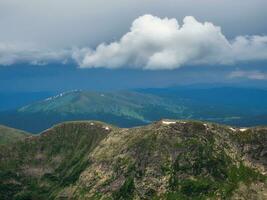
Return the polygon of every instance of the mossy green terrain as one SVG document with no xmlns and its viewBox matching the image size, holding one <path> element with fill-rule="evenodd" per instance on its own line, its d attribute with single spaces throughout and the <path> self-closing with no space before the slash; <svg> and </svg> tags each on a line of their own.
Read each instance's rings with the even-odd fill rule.
<svg viewBox="0 0 267 200">
<path fill-rule="evenodd" d="M 30 136 L 30 134 L 24 131 L 23 131 L 16 129 L 11 128 L 1 125 L 0 126 L 0 145 L 9 144 L 15 142 L 16 142 L 25 138 L 29 136 Z"/>
<path fill-rule="evenodd" d="M 190 199 L 267 199 L 266 171 L 267 129 L 262 127 L 247 129 L 240 129 L 209 123 L 194 121 L 180 121 L 162 120 L 146 126 L 128 129 L 115 127 L 104 123 L 90 121 L 65 123 L 55 126 L 39 135 L 28 138 L 13 145 L 2 147 L 0 153 L 0 199 L 75 199 L 79 200 L 88 199 Z"/>
<path fill-rule="evenodd" d="M 67 124 L 61 124 L 54 127 L 37 136 L 32 136 L 27 138 L 12 145 L 2 147 L 0 153 L 0 174 L 1 178 L 0 195 L 0 199 L 45 199 L 49 198 L 53 199 L 58 190 L 72 184 L 78 179 L 80 174 L 90 163 L 87 157 L 91 150 L 95 148 L 102 139 L 106 136 L 109 131 L 105 129 L 104 124 L 97 122 L 92 122 L 88 123 L 84 122 L 70 122 Z"/>
</svg>

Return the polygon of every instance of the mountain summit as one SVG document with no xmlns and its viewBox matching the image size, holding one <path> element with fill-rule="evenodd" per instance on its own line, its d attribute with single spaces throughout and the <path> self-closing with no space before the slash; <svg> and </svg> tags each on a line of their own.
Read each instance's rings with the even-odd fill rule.
<svg viewBox="0 0 267 200">
<path fill-rule="evenodd" d="M 162 120 L 148 125 L 129 129 L 115 127 L 105 123 L 94 121 L 69 122 L 60 124 L 49 129 L 37 136 L 31 136 L 13 145 L 1 147 L 0 156 L 0 170 L 1 174 L 0 191 L 1 199 L 98 199 L 267 199 L 266 175 L 267 171 L 266 147 L 267 141 L 267 128 L 261 127 L 242 129 L 210 123 L 206 123 L 195 121 L 184 121 Z"/>
</svg>

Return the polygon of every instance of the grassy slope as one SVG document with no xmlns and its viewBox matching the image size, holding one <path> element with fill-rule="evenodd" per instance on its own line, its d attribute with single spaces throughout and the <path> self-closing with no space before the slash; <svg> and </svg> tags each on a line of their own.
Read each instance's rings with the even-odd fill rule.
<svg viewBox="0 0 267 200">
<path fill-rule="evenodd" d="M 89 153 L 109 131 L 104 129 L 105 124 L 97 122 L 91 122 L 95 125 L 85 122 L 70 122 L 66 124 L 60 124 L 46 131 L 39 136 L 33 136 L 23 141 L 19 141 L 13 146 L 6 148 L 2 148 L 0 152 L 0 174 L 1 178 L 0 187 L 0 199 L 8 199 L 12 196 L 16 199 L 46 199 L 49 197 L 53 199 L 54 193 L 62 187 L 68 186 L 77 180 L 80 174 L 91 162 L 86 158 Z"/>
<path fill-rule="evenodd" d="M 15 129 L 1 125 L 0 126 L 0 145 L 3 145 L 13 143 L 23 139 L 30 135 L 31 134 L 24 132 L 26 131 L 20 131 L 22 130 Z"/>
<path fill-rule="evenodd" d="M 266 160 L 265 155 L 267 130 L 263 128 L 249 129 L 243 132 L 220 125 L 189 121 L 185 123 L 180 121 L 169 125 L 158 122 L 147 126 L 128 129 L 119 129 L 102 123 L 90 122 L 74 122 L 62 124 L 44 132 L 39 136 L 30 138 L 7 149 L 0 149 L 0 170 L 2 178 L 0 184 L 0 199 L 10 199 L 12 195 L 16 199 L 119 199 L 222 199 L 240 197 L 244 199 L 266 199 L 266 178 L 263 174 L 266 170 Z"/>
</svg>

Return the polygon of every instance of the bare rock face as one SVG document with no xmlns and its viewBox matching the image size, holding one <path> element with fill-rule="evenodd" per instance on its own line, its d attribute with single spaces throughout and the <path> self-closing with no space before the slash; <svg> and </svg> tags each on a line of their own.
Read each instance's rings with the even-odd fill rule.
<svg viewBox="0 0 267 200">
<path fill-rule="evenodd" d="M 0 171 L 1 175 L 0 186 L 0 199 L 104 199 L 266 199 L 267 190 L 266 181 L 267 129 L 258 127 L 244 130 L 216 124 L 191 121 L 162 120 L 146 126 L 128 129 L 118 128 L 101 122 L 89 121 L 64 123 L 54 127 L 37 136 L 25 139 L 0 150 Z"/>
</svg>

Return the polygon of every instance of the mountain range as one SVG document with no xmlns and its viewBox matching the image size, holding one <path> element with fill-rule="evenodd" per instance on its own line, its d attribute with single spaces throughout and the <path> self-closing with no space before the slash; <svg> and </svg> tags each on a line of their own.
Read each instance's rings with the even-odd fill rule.
<svg viewBox="0 0 267 200">
<path fill-rule="evenodd" d="M 60 122 L 78 120 L 98 120 L 107 122 L 122 127 L 130 127 L 143 125 L 165 118 L 202 120 L 221 123 L 240 127 L 243 126 L 251 126 L 267 124 L 267 90 L 248 88 L 186 88 L 180 88 L 174 87 L 172 88 L 144 89 L 123 91 L 101 92 L 84 91 L 78 90 L 64 92 L 57 95 L 37 100 L 42 94 L 38 96 L 34 93 L 32 100 L 27 104 L 21 107 L 21 103 L 11 109 L 0 112 L 0 123 L 12 127 L 24 130 L 33 133 L 38 133 Z"/>
<path fill-rule="evenodd" d="M 168 200 L 179 199 L 261 199 L 267 199 L 267 184 L 266 180 L 267 166 L 267 127 L 239 128 L 198 121 L 169 120 L 165 119 L 148 125 L 131 128 L 121 128 L 98 121 L 81 121 L 61 123 L 50 128 L 38 135 L 29 135 L 23 139 L 0 146 L 0 199 L 7 200 L 13 199 L 18 200 L 27 200 L 72 199 L 82 200 L 87 199 L 128 199 L 164 199 Z M 15 134 L 13 130 L 10 135 Z"/>
</svg>

